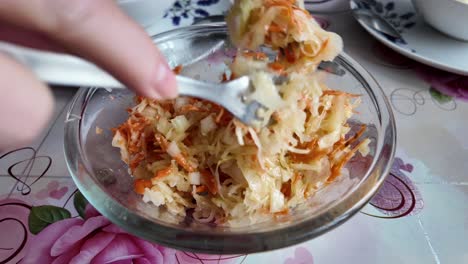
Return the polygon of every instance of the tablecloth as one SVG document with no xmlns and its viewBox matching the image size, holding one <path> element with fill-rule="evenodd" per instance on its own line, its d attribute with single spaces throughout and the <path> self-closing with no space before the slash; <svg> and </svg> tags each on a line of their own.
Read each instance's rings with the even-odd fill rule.
<svg viewBox="0 0 468 264">
<path fill-rule="evenodd" d="M 165 259 L 165 263 L 239 263 L 330 264 L 353 263 L 371 264 L 380 263 L 402 263 L 414 264 L 445 263 L 449 264 L 468 263 L 468 103 L 468 78 L 447 73 L 416 63 L 382 46 L 362 29 L 352 17 L 347 0 L 311 1 L 308 7 L 322 26 L 341 35 L 345 44 L 345 51 L 365 67 L 375 78 L 383 89 L 390 102 L 395 115 L 398 135 L 396 157 L 389 176 L 378 194 L 356 215 L 339 227 L 315 239 L 292 247 L 264 253 L 233 256 L 211 255 L 189 253 L 153 245 L 154 261 Z M 46 254 L 78 255 L 77 247 L 91 244 L 89 233 L 77 229 L 96 224 L 90 220 L 97 212 L 85 212 L 83 198 L 79 195 L 66 167 L 63 152 L 63 137 L 66 107 L 77 90 L 67 88 L 52 88 L 55 99 L 55 112 L 49 126 L 33 145 L 0 155 L 0 263 L 16 263 L 22 259 L 29 248 L 40 248 L 42 253 L 37 256 L 37 263 L 49 263 Z M 230 1 L 210 0 L 184 0 L 177 2 L 165 15 L 161 22 L 147 29 L 152 34 L 193 23 L 194 18 L 223 14 L 228 7 Z M 102 237 L 112 234 L 120 238 L 100 245 L 102 251 L 118 254 L 122 250 L 121 246 L 131 240 L 133 244 L 149 245 L 117 230 L 113 233 L 110 227 Z M 74 237 L 63 237 L 64 232 L 76 228 Z M 43 228 L 56 220 L 52 216 L 66 219 L 53 224 L 54 228 Z M 33 233 L 43 233 L 46 229 L 48 233 L 39 239 Z M 61 263 L 67 263 L 72 259 L 64 256 Z M 31 221 L 31 210 L 35 210 L 35 215 Z M 90 228 L 89 232 L 98 230 Z"/>
</svg>

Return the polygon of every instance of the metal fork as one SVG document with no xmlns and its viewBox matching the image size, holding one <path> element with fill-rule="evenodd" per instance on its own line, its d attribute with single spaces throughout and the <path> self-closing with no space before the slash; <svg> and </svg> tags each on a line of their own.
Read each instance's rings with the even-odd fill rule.
<svg viewBox="0 0 468 264">
<path fill-rule="evenodd" d="M 69 86 L 91 87 L 114 88 L 125 88 L 125 86 L 114 78 L 109 74 L 95 65 L 78 57 L 50 52 L 41 51 L 7 43 L 0 41 L 0 52 L 4 52 L 29 68 L 43 81 L 50 84 Z M 239 78 L 225 83 L 211 83 L 201 81 L 178 75 L 177 79 L 179 94 L 185 96 L 190 96 L 214 102 L 224 107 L 242 122 L 248 125 L 256 125 L 262 122 L 263 118 L 258 114 L 263 110 L 268 110 L 265 106 L 254 100 L 249 101 L 245 100 L 248 94 L 253 88 L 249 77 L 245 76 Z"/>
</svg>

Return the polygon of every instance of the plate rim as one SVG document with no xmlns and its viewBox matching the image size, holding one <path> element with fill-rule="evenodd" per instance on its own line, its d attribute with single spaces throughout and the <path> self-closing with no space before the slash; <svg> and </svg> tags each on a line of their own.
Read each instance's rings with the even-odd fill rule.
<svg viewBox="0 0 468 264">
<path fill-rule="evenodd" d="M 435 60 L 426 56 L 423 56 L 418 53 L 414 53 L 409 50 L 399 46 L 388 40 L 376 31 L 357 19 L 353 16 L 354 19 L 371 35 L 380 42 L 386 46 L 394 51 L 423 64 L 437 68 L 442 70 L 461 75 L 468 76 L 468 69 L 465 70 L 442 63 Z M 354 0 L 350 0 L 351 13 L 354 13 L 352 6 L 354 4 Z"/>
</svg>

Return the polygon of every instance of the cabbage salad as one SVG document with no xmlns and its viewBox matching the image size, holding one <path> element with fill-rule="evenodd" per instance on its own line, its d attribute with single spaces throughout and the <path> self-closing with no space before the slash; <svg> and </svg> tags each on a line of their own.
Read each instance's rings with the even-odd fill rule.
<svg viewBox="0 0 468 264">
<path fill-rule="evenodd" d="M 289 0 L 237 0 L 227 16 L 229 32 L 232 41 L 239 50 L 229 67 L 231 71 L 223 76 L 225 81 L 241 76 L 249 75 L 256 89 L 247 99 L 255 99 L 269 109 L 263 113 L 265 120 L 259 127 L 247 127 L 222 107 L 212 102 L 186 97 L 180 97 L 174 100 L 157 101 L 141 97 L 136 97 L 136 106 L 128 110 L 130 118 L 114 130 L 113 146 L 120 148 L 122 160 L 128 164 L 130 172 L 134 177 L 134 191 L 141 195 L 144 202 L 163 208 L 173 215 L 184 217 L 189 213 L 197 222 L 231 226 L 244 226 L 286 215 L 298 205 L 304 203 L 324 185 L 333 181 L 342 174 L 343 168 L 357 151 L 367 156 L 369 139 L 360 139 L 366 128 L 362 126 L 356 134 L 346 136 L 351 129 L 347 122 L 359 103 L 359 96 L 331 89 L 323 83 L 322 76 L 315 70 L 320 62 L 333 60 L 342 50 L 342 41 L 338 35 L 323 30 L 300 4 Z M 261 52 L 261 48 L 268 48 L 274 56 Z M 282 77 L 284 81 L 276 83 L 277 77 Z"/>
</svg>

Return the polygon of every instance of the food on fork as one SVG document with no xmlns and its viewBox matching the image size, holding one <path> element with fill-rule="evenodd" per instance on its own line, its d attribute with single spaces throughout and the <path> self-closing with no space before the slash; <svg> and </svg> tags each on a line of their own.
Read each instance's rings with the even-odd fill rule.
<svg viewBox="0 0 468 264">
<path fill-rule="evenodd" d="M 240 0 L 235 2 L 227 17 L 227 22 L 230 36 L 233 43 L 239 47 L 252 50 L 255 50 L 262 46 L 266 46 L 279 51 L 277 61 L 289 72 L 308 72 L 315 71 L 319 63 L 323 61 L 331 61 L 341 52 L 343 45 L 341 38 L 335 33 L 325 31 L 313 18 L 308 11 L 294 4 L 295 0 Z"/>
</svg>

